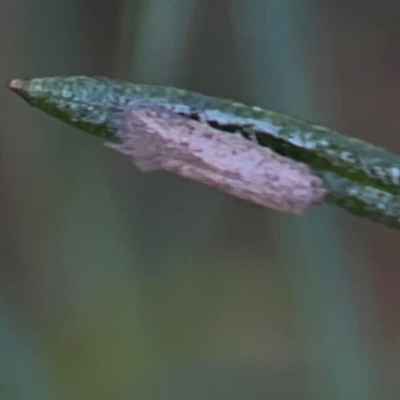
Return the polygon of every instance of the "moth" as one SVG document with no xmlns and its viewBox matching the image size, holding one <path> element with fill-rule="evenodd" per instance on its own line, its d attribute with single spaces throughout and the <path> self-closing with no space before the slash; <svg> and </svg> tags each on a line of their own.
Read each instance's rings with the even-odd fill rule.
<svg viewBox="0 0 400 400">
<path fill-rule="evenodd" d="M 256 204 L 283 212 L 302 213 L 311 206 L 322 202 L 326 193 L 321 179 L 314 175 L 306 165 L 287 158 L 244 138 L 240 135 L 227 135 L 204 123 L 188 119 L 160 107 L 147 107 L 129 106 L 116 116 L 114 123 L 117 128 L 116 135 L 118 141 L 106 145 L 132 158 L 135 165 L 143 171 L 162 170 L 209 185 L 229 194 Z"/>
</svg>

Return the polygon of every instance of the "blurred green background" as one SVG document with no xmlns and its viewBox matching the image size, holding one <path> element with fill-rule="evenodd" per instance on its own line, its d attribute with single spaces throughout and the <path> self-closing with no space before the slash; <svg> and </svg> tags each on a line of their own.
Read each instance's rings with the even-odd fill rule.
<svg viewBox="0 0 400 400">
<path fill-rule="evenodd" d="M 209 188 L 162 173 L 140 174 L 125 158 L 102 147 L 100 141 L 28 107 L 4 88 L 0 95 L 0 399 L 193 400 L 199 399 L 344 400 L 400 399 L 400 233 L 327 206 L 317 207 L 301 217 L 287 216 L 236 200 Z M 261 106 L 323 124 L 400 152 L 400 4 L 392 0 L 57 0 L 0 0 L 0 80 L 5 83 L 12 78 L 63 75 L 105 75 L 143 83 L 173 85 Z"/>
</svg>

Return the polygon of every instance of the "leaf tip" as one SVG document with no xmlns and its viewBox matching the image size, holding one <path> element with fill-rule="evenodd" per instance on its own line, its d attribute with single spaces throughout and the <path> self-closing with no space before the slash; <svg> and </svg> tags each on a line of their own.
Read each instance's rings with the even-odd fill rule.
<svg viewBox="0 0 400 400">
<path fill-rule="evenodd" d="M 20 79 L 13 79 L 7 83 L 7 87 L 12 91 L 18 91 L 22 89 L 23 87 L 23 81 Z"/>
<path fill-rule="evenodd" d="M 21 79 L 13 79 L 7 83 L 6 86 L 7 88 L 18 95 L 27 101 L 31 98 L 30 97 L 28 87 L 28 81 Z"/>
</svg>

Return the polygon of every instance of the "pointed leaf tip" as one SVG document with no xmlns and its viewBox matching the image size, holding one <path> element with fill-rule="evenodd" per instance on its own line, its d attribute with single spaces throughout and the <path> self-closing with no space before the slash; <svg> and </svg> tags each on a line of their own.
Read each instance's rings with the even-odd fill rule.
<svg viewBox="0 0 400 400">
<path fill-rule="evenodd" d="M 7 85 L 8 88 L 13 91 L 17 91 L 22 89 L 23 85 L 23 81 L 20 79 L 12 79 Z"/>
<path fill-rule="evenodd" d="M 30 86 L 30 82 L 29 80 L 19 79 L 13 79 L 7 83 L 7 88 L 16 94 L 29 103 L 30 103 L 31 97 L 29 86 Z"/>
</svg>

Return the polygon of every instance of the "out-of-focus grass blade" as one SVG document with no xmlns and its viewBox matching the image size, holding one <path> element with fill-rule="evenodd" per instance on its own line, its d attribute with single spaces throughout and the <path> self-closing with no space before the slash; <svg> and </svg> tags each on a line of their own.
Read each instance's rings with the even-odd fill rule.
<svg viewBox="0 0 400 400">
<path fill-rule="evenodd" d="M 19 400 L 27 399 L 36 400 L 59 400 L 69 398 L 60 389 L 57 384 L 52 378 L 50 373 L 51 365 L 46 365 L 42 357 L 40 350 L 40 346 L 24 334 L 15 323 L 10 311 L 5 305 L 4 298 L 0 292 L 0 398 L 6 400 L 6 399 Z"/>
</svg>

